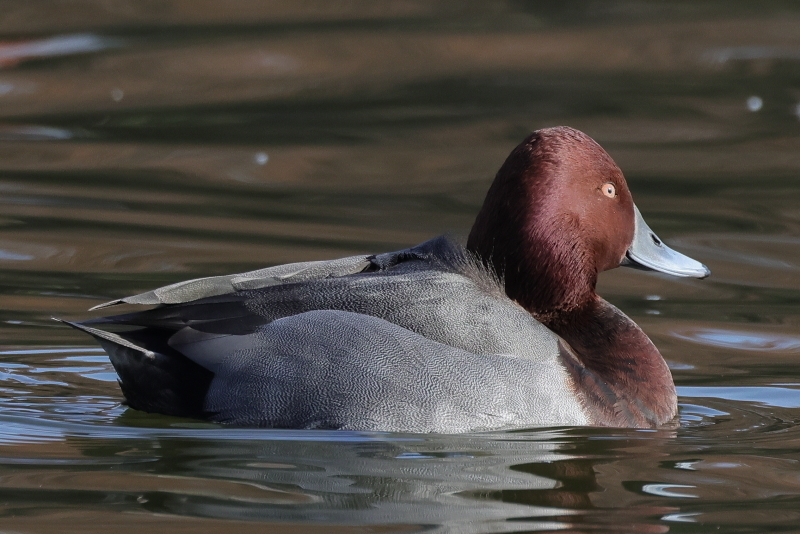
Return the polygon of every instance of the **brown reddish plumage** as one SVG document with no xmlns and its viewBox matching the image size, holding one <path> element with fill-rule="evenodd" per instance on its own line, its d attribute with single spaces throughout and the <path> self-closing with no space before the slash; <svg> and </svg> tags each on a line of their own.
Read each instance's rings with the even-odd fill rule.
<svg viewBox="0 0 800 534">
<path fill-rule="evenodd" d="M 469 236 L 467 248 L 478 256 L 504 280 L 507 294 L 568 343 L 562 352 L 566 367 L 571 371 L 575 388 L 583 400 L 594 425 L 648 427 L 665 423 L 674 417 L 677 410 L 675 389 L 669 369 L 656 347 L 633 321 L 597 295 L 595 290 L 598 272 L 619 266 L 632 241 L 634 232 L 634 204 L 622 172 L 607 153 L 587 135 L 567 126 L 536 131 L 514 149 L 498 172 Z M 613 199 L 603 194 L 602 187 L 611 182 L 617 190 Z"/>
</svg>

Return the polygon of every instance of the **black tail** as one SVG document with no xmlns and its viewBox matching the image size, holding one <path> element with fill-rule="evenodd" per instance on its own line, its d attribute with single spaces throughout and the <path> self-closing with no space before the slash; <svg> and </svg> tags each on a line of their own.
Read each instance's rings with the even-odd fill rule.
<svg viewBox="0 0 800 534">
<path fill-rule="evenodd" d="M 94 337 L 108 354 L 119 377 L 119 383 L 128 405 L 142 411 L 182 417 L 205 418 L 209 415 L 203 408 L 204 400 L 214 373 L 187 358 L 169 346 L 166 341 L 174 331 L 164 331 L 152 327 L 123 332 L 118 334 L 101 330 L 79 323 L 56 319 Z"/>
</svg>

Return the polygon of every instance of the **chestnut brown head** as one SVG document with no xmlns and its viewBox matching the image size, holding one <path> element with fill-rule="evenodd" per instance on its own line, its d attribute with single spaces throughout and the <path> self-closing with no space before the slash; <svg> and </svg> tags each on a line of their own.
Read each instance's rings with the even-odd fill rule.
<svg viewBox="0 0 800 534">
<path fill-rule="evenodd" d="M 645 241 L 666 248 L 641 220 L 622 172 L 605 150 L 586 134 L 569 127 L 556 127 L 536 131 L 514 149 L 496 175 L 468 238 L 468 248 L 493 267 L 504 280 L 509 296 L 534 313 L 549 313 L 573 309 L 594 298 L 597 273 L 634 261 L 630 253 L 634 241 Z M 687 276 L 706 276 L 709 270 L 697 262 L 668 249 L 673 254 L 691 262 L 691 274 L 671 272 Z M 650 239 L 634 239 L 645 231 L 653 235 Z M 659 269 L 658 261 L 653 261 L 646 268 Z M 641 256 L 654 257 L 652 251 Z"/>
</svg>

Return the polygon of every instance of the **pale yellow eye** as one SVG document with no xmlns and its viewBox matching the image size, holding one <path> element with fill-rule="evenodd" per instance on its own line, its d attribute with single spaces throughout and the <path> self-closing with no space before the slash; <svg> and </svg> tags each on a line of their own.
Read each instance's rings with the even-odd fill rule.
<svg viewBox="0 0 800 534">
<path fill-rule="evenodd" d="M 601 188 L 602 191 L 604 195 L 610 198 L 615 198 L 616 196 L 616 189 L 614 184 L 609 182 L 609 183 L 604 184 Z"/>
</svg>

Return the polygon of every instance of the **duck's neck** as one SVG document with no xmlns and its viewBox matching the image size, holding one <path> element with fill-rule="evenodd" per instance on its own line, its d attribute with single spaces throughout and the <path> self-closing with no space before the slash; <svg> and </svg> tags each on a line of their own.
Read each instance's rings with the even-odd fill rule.
<svg viewBox="0 0 800 534">
<path fill-rule="evenodd" d="M 564 354 L 567 367 L 571 372 L 577 390 L 583 394 L 587 410 L 597 425 L 646 428 L 663 424 L 673 419 L 677 411 L 677 397 L 671 373 L 661 354 L 644 332 L 627 316 L 608 302 L 596 296 L 585 307 L 556 317 L 536 317 L 566 341 L 572 350 L 572 354 Z"/>
<path fill-rule="evenodd" d="M 577 310 L 586 302 L 594 298 L 597 273 L 592 253 L 579 238 L 579 232 L 566 217 L 555 225 L 548 216 L 540 216 L 535 219 L 529 214 L 518 214 L 513 205 L 504 213 L 486 208 L 492 195 L 499 196 L 518 197 L 519 193 L 515 191 L 497 191 L 497 179 L 491 189 L 468 238 L 467 249 L 478 257 L 502 279 L 507 295 L 525 308 L 540 317 L 554 317 Z M 556 241 L 547 231 L 554 226 L 566 229 L 565 234 L 574 236 Z"/>
</svg>

